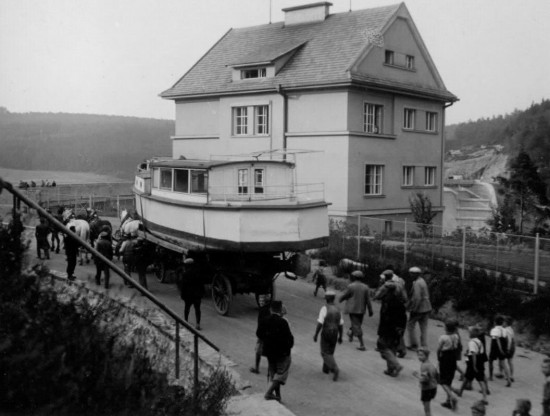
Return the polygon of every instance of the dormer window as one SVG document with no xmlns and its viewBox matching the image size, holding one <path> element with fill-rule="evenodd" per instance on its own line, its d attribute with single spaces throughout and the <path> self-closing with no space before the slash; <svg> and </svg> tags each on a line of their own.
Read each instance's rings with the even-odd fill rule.
<svg viewBox="0 0 550 416">
<path fill-rule="evenodd" d="M 389 65 L 393 65 L 394 63 L 394 52 L 390 50 L 386 50 L 385 53 L 385 63 Z"/>
<path fill-rule="evenodd" d="M 267 74 L 267 71 L 265 67 L 261 68 L 245 69 L 241 70 L 241 79 L 266 78 Z"/>
<path fill-rule="evenodd" d="M 415 63 L 414 56 L 410 55 L 406 55 L 406 65 L 407 69 L 411 69 L 409 70 L 415 69 Z"/>
</svg>

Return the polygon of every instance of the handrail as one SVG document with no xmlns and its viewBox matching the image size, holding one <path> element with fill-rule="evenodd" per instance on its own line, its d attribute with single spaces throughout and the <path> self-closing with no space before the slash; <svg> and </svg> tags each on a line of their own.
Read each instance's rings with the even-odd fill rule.
<svg viewBox="0 0 550 416">
<path fill-rule="evenodd" d="M 39 205 L 24 195 L 9 182 L 5 181 L 0 176 L 0 194 L 4 188 L 13 195 L 13 216 L 15 219 L 17 198 L 21 200 L 27 205 L 35 209 L 51 223 L 59 231 L 70 235 L 82 246 L 102 261 L 107 264 L 109 268 L 138 290 L 139 292 L 150 300 L 176 322 L 176 378 L 179 378 L 179 325 L 182 325 L 194 335 L 194 358 L 195 362 L 194 369 L 195 395 L 197 393 L 198 383 L 198 337 L 217 352 L 221 351 L 215 344 L 195 329 L 141 285 L 129 276 L 119 267 L 96 250 L 89 244 L 71 231 Z"/>
</svg>

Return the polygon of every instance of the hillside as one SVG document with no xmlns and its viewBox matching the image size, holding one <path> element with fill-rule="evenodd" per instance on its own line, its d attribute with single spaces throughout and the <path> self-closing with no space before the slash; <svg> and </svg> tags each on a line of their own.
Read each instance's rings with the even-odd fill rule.
<svg viewBox="0 0 550 416">
<path fill-rule="evenodd" d="M 4 168 L 30 170 L 84 172 L 113 176 L 123 179 L 132 179 L 136 165 L 144 159 L 153 156 L 171 156 L 171 137 L 174 133 L 175 128 L 174 121 L 115 116 L 56 113 L 10 113 L 4 109 L 0 113 L 0 141 L 2 149 L 0 153 L 0 166 Z"/>
<path fill-rule="evenodd" d="M 543 100 L 538 104 L 533 104 L 527 109 L 522 111 L 516 110 L 513 114 L 446 126 L 445 131 L 446 137 L 445 178 L 454 175 L 461 175 L 466 178 L 481 179 L 492 183 L 493 176 L 506 175 L 508 158 L 517 155 L 520 149 L 524 149 L 538 166 L 540 175 L 546 183 L 550 186 L 550 100 Z"/>
</svg>

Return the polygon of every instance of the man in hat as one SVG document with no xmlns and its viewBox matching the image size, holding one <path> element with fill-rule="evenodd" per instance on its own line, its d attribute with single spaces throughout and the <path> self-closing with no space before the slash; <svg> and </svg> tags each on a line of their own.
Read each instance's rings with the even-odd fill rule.
<svg viewBox="0 0 550 416">
<path fill-rule="evenodd" d="M 286 383 L 291 363 L 291 350 L 294 344 L 294 339 L 287 321 L 283 316 L 283 309 L 282 302 L 274 299 L 271 303 L 271 314 L 266 320 L 264 325 L 260 327 L 258 337 L 263 340 L 263 352 L 266 356 L 268 360 L 268 379 L 272 382 L 264 396 L 266 400 L 281 400 L 281 396 L 280 387 Z"/>
<path fill-rule="evenodd" d="M 418 341 L 415 332 L 415 327 L 418 322 L 420 329 L 420 346 L 427 346 L 427 332 L 429 315 L 432 309 L 428 288 L 426 282 L 422 277 L 422 272 L 420 268 L 416 267 L 411 267 L 409 271 L 412 283 L 411 296 L 408 302 L 407 308 L 409 312 L 409 319 L 407 325 L 407 331 L 409 335 L 409 349 L 414 350 L 418 349 Z"/>
<path fill-rule="evenodd" d="M 113 252 L 112 245 L 109 239 L 109 236 L 107 232 L 101 232 L 97 243 L 95 249 L 101 254 L 109 260 L 112 260 L 113 256 Z M 94 259 L 96 267 L 96 271 L 95 280 L 97 285 L 101 285 L 101 275 L 103 271 L 105 278 L 104 282 L 104 286 L 107 290 L 109 288 L 110 272 L 109 266 L 102 260 L 98 257 L 95 257 Z"/>
<path fill-rule="evenodd" d="M 346 309 L 346 313 L 350 315 L 351 327 L 348 335 L 350 342 L 353 341 L 354 336 L 358 338 L 360 344 L 357 349 L 364 352 L 366 349 L 364 345 L 362 328 L 361 328 L 365 313 L 368 307 L 369 317 L 372 317 L 373 311 L 369 291 L 369 287 L 361 281 L 365 275 L 360 271 L 355 271 L 350 275 L 351 282 L 344 293 L 340 297 L 340 302 L 347 300 Z"/>
<path fill-rule="evenodd" d="M 178 278 L 177 284 L 180 294 L 181 299 L 184 301 L 184 318 L 187 322 L 188 320 L 191 308 L 192 305 L 195 311 L 196 325 L 196 329 L 201 330 L 200 321 L 201 323 L 201 303 L 204 292 L 204 286 L 198 265 L 192 257 L 187 257 L 183 262 L 183 271 Z"/>
<path fill-rule="evenodd" d="M 323 361 L 322 371 L 327 374 L 333 373 L 333 380 L 337 381 L 339 374 L 339 369 L 334 358 L 334 353 L 337 342 L 341 344 L 342 342 L 344 319 L 339 309 L 334 303 L 336 294 L 332 289 L 325 292 L 326 305 L 322 306 L 318 317 L 317 324 L 313 339 L 316 343 L 320 332 L 321 334 L 320 348 Z"/>
</svg>

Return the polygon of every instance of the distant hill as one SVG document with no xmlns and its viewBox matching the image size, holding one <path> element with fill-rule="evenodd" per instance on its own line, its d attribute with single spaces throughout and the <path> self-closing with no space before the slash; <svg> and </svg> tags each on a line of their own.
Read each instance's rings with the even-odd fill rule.
<svg viewBox="0 0 550 416">
<path fill-rule="evenodd" d="M 136 165 L 145 158 L 153 156 L 170 156 L 172 151 L 170 138 L 175 133 L 175 121 L 142 118 L 115 116 L 59 113 L 10 113 L 4 108 L 0 108 L 0 166 L 4 168 L 28 170 L 83 172 L 114 176 L 123 179 L 132 179 Z"/>
<path fill-rule="evenodd" d="M 446 140 L 445 175 L 457 174 L 490 181 L 492 177 L 505 174 L 507 168 L 506 164 L 510 156 L 516 156 L 522 147 L 537 165 L 540 173 L 545 182 L 550 186 L 550 100 L 543 100 L 539 103 L 531 105 L 528 109 L 522 111 L 516 110 L 512 114 L 451 125 L 445 127 Z"/>
</svg>

